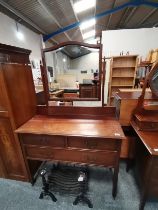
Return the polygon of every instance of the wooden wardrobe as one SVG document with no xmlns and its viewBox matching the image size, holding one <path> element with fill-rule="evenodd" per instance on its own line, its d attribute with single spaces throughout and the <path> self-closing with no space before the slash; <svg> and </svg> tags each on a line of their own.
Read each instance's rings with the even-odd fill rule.
<svg viewBox="0 0 158 210">
<path fill-rule="evenodd" d="M 14 130 L 27 121 L 35 114 L 36 110 L 36 97 L 31 68 L 30 66 L 29 57 L 31 51 L 24 49 L 2 44 L 0 44 L 0 177 L 21 180 L 28 180 L 28 177 L 24 161 L 17 134 L 14 133 Z"/>
</svg>

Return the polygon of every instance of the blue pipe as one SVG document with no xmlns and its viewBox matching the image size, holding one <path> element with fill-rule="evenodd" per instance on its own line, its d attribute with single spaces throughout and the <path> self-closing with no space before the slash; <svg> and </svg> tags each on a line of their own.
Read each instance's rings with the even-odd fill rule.
<svg viewBox="0 0 158 210">
<path fill-rule="evenodd" d="M 158 2 L 154 2 L 149 0 L 131 0 L 131 4 L 134 6 L 146 5 L 152 7 L 158 8 Z"/>
<path fill-rule="evenodd" d="M 136 0 L 129 2 L 122 5 L 109 10 L 107 10 L 101 13 L 96 15 L 93 17 L 88 18 L 87 20 L 89 20 L 93 18 L 98 19 L 104 16 L 106 16 L 112 14 L 121 10 L 128 7 L 132 7 L 139 6 L 143 4 L 145 5 L 154 7 L 158 8 L 158 3 L 154 2 L 150 2 L 145 0 Z M 70 30 L 79 26 L 80 26 L 81 23 L 84 22 L 84 21 L 80 22 L 76 22 L 65 27 L 58 30 L 54 32 L 43 36 L 43 41 L 45 42 L 51 38 L 66 31 Z"/>
<path fill-rule="evenodd" d="M 76 23 L 69 25 L 54 32 L 47 35 L 45 35 L 43 36 L 43 40 L 44 42 L 53 37 L 59 34 L 74 28 L 78 27 L 82 22 L 76 22 Z M 110 10 L 105 11 L 95 16 L 94 17 L 94 18 L 98 19 L 106 15 L 108 15 L 114 13 L 123 9 L 129 6 L 131 6 L 131 5 L 130 1 L 129 3 L 126 3 L 118 7 L 114 8 Z M 87 19 L 88 20 L 89 20 L 93 17 Z"/>
<path fill-rule="evenodd" d="M 158 2 L 144 1 L 144 3 L 142 4 L 153 7 L 158 8 Z"/>
</svg>

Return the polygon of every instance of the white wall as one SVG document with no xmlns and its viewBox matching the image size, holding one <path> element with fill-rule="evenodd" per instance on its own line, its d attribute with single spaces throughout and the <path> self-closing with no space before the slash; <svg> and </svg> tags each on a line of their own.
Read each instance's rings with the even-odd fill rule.
<svg viewBox="0 0 158 210">
<path fill-rule="evenodd" d="M 60 51 L 59 50 L 56 54 L 56 70 L 58 74 L 65 74 L 68 68 L 69 69 L 70 67 L 70 58 L 66 55 Z M 65 59 L 65 62 L 62 60 Z"/>
<path fill-rule="evenodd" d="M 82 70 L 88 70 L 86 71 L 90 72 L 92 68 L 94 71 L 94 72 L 99 69 L 99 53 L 100 52 L 96 51 L 75 59 L 72 59 L 70 65 L 70 69 L 77 69 L 81 71 Z"/>
<path fill-rule="evenodd" d="M 48 72 L 48 78 L 50 82 L 54 82 L 54 80 L 58 80 L 58 75 L 62 75 L 66 73 L 67 73 L 67 71 L 70 65 L 70 58 L 64 54 L 60 51 L 54 52 L 56 51 L 52 52 L 53 51 L 49 52 L 46 52 L 45 54 L 46 66 L 50 66 L 53 67 L 53 76 L 50 80 L 50 76 Z M 63 60 L 64 58 L 66 62 L 63 62 Z"/>
<path fill-rule="evenodd" d="M 130 55 L 138 55 L 144 59 L 146 58 L 150 50 L 158 48 L 158 28 L 146 28 L 142 29 L 131 29 L 119 30 L 103 31 L 102 34 L 103 54 L 103 56 L 108 57 L 115 56 L 119 56 L 122 50 L 125 56 L 128 51 Z M 109 59 L 108 61 L 106 71 L 105 93 L 105 103 L 107 103 L 108 90 L 109 74 L 110 70 Z"/>
<path fill-rule="evenodd" d="M 18 27 L 20 32 L 23 33 L 24 37 L 24 39 L 23 40 L 19 40 L 17 37 L 17 30 L 15 20 L 12 19 L 2 13 L 0 13 L 0 43 L 19 47 L 31 50 L 32 52 L 30 56 L 30 60 L 33 60 L 34 62 L 37 66 L 37 68 L 33 70 L 34 79 L 40 76 L 39 63 L 41 59 L 41 36 L 30 30 L 24 26 L 18 23 Z"/>
<path fill-rule="evenodd" d="M 145 28 L 141 29 L 131 29 L 119 30 L 103 31 L 102 34 L 103 54 L 104 57 L 104 55 L 107 57 L 111 56 L 120 55 L 120 52 L 124 52 L 125 55 L 128 50 L 130 54 L 137 54 L 141 56 L 145 59 L 148 53 L 151 49 L 155 49 L 158 48 L 158 28 Z"/>
<path fill-rule="evenodd" d="M 70 69 L 68 69 L 67 73 L 72 74 L 76 76 L 76 80 L 80 83 L 83 83 L 83 79 L 94 79 L 93 73 L 97 71 L 95 70 L 99 70 L 99 53 L 96 51 L 91 53 L 75 59 L 71 59 L 70 64 Z M 81 71 L 87 71 L 87 73 L 85 74 L 81 73 Z M 92 71 L 93 69 L 93 72 Z"/>
<path fill-rule="evenodd" d="M 46 52 L 45 55 L 46 66 L 54 67 L 53 68 L 53 77 L 51 77 L 49 72 L 47 71 L 48 76 L 48 80 L 49 82 L 53 82 L 56 78 L 55 63 L 55 56 L 54 58 L 55 54 L 56 53 L 50 52 Z"/>
</svg>

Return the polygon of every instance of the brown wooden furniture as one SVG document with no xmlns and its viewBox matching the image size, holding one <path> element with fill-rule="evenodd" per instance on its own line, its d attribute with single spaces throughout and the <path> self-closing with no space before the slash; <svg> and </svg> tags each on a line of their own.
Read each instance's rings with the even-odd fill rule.
<svg viewBox="0 0 158 210">
<path fill-rule="evenodd" d="M 114 105 L 116 108 L 116 113 L 120 123 L 123 126 L 130 126 L 130 121 L 132 117 L 133 113 L 137 106 L 138 100 L 138 99 L 141 95 L 142 90 L 134 90 L 136 91 L 131 90 L 125 91 L 126 90 L 122 90 L 115 94 L 114 99 Z M 146 107 L 149 107 L 150 105 L 150 109 L 157 108 L 158 110 L 158 98 L 154 96 L 153 95 L 152 93 L 148 91 L 147 93 L 146 91 L 144 103 Z M 153 105 L 153 101 L 157 102 L 157 107 L 155 102 Z"/>
<path fill-rule="evenodd" d="M 46 104 L 45 98 L 44 95 L 44 91 L 42 90 L 38 90 L 40 91 L 36 91 L 36 100 L 38 105 L 42 105 Z"/>
<path fill-rule="evenodd" d="M 158 49 L 153 50 L 149 51 L 149 53 L 146 60 L 147 60 L 147 62 L 153 63 L 158 62 Z"/>
<path fill-rule="evenodd" d="M 146 77 L 142 91 L 142 93 L 138 100 L 137 106 L 134 112 L 133 119 L 133 120 L 136 124 L 138 128 L 138 129 L 143 130 L 158 131 L 158 107 L 154 105 L 154 109 L 151 110 L 152 106 L 149 106 L 149 108 L 146 104 L 144 105 L 145 102 L 144 101 L 147 85 L 148 83 L 150 87 L 153 95 L 158 99 L 158 62 L 151 70 L 147 77 Z M 155 101 L 154 98 L 153 100 Z"/>
<path fill-rule="evenodd" d="M 115 109 L 111 107 L 98 108 L 90 107 L 61 107 L 55 106 L 57 107 L 45 107 L 45 111 L 39 106 L 38 112 L 43 114 L 35 116 L 15 131 L 19 134 L 21 144 L 29 175 L 30 180 L 31 182 L 33 178 L 30 165 L 31 160 L 47 160 L 77 163 L 92 165 L 96 165 L 114 168 L 113 183 L 113 189 L 112 194 L 114 198 L 116 196 L 119 165 L 120 150 L 121 146 L 121 140 L 125 137 L 119 124 L 115 117 Z M 50 116 L 44 114 L 48 113 Z"/>
<path fill-rule="evenodd" d="M 144 208 L 147 197 L 153 195 L 157 197 L 158 197 L 158 181 L 157 177 L 158 169 L 158 117 L 158 110 L 154 105 L 154 110 L 151 110 L 151 106 L 144 105 L 147 83 L 150 87 L 153 95 L 158 98 L 158 64 L 156 64 L 151 70 L 146 79 L 145 80 L 143 88 L 141 95 L 138 100 L 137 106 L 134 112 L 131 124 L 136 133 L 139 138 L 137 141 L 136 148 L 136 163 L 139 179 L 141 186 L 141 193 L 140 210 L 143 210 Z"/>
<path fill-rule="evenodd" d="M 33 181 L 33 175 L 36 173 L 40 163 L 45 160 L 68 162 L 109 167 L 114 169 L 113 180 L 113 189 L 112 193 L 114 198 L 116 196 L 121 142 L 124 137 L 122 130 L 119 123 L 116 119 L 114 107 L 92 107 L 48 106 L 48 100 L 46 105 L 42 105 L 36 106 L 36 98 L 35 89 L 33 83 L 32 72 L 29 63 L 29 57 L 30 51 L 19 48 L 11 47 L 4 45 L 0 45 L 0 49 L 3 53 L 1 57 L 0 72 L 0 168 L 1 166 L 0 174 L 8 178 Z M 20 139 L 20 145 L 19 143 L 18 132 Z"/>
<path fill-rule="evenodd" d="M 66 99 L 71 98 L 71 99 L 74 98 L 79 98 L 79 94 L 77 93 L 64 93 L 64 98 L 68 98 Z M 72 100 L 72 102 L 73 102 L 73 101 Z"/>
<path fill-rule="evenodd" d="M 130 159 L 134 157 L 135 137 L 132 136 L 129 128 L 132 117 L 135 109 L 136 109 L 138 101 L 138 97 L 139 98 L 141 94 L 141 90 L 138 90 L 140 91 L 134 89 L 129 90 L 121 89 L 123 90 L 119 90 L 119 92 L 115 94 L 114 101 L 114 105 L 116 108 L 116 113 L 120 123 L 126 135 L 126 140 L 125 138 L 122 142 L 121 153 L 121 157 L 124 158 L 130 158 Z M 157 101 L 157 110 L 158 108 L 158 99 L 152 95 L 151 91 L 149 92 L 148 90 L 145 95 L 145 102 L 144 100 L 145 105 L 149 107 L 149 104 L 152 108 L 154 107 L 150 105 L 153 103 L 153 99 L 156 103 Z M 126 130 L 129 130 L 127 133 Z"/>
<path fill-rule="evenodd" d="M 79 84 L 79 97 L 82 98 L 98 98 L 99 92 L 99 85 L 95 84 Z"/>
<path fill-rule="evenodd" d="M 67 41 L 69 42 L 64 42 L 59 44 L 42 50 L 43 66 L 41 67 L 43 84 L 44 88 L 45 95 L 46 101 L 53 100 L 59 100 L 66 101 L 68 99 L 65 97 L 60 97 L 59 99 L 55 98 L 51 98 L 49 93 L 49 89 L 47 73 L 47 67 L 46 62 L 45 55 L 47 52 L 51 52 L 62 49 L 63 48 L 68 46 L 69 47 L 73 46 L 76 47 L 76 46 L 80 48 L 80 52 L 82 52 L 82 48 L 80 47 L 86 48 L 93 49 L 93 48 L 98 50 L 99 56 L 98 55 L 99 59 L 98 61 L 99 65 L 98 71 L 99 69 L 99 76 L 97 89 L 98 89 L 97 93 L 97 98 L 95 97 L 90 98 L 89 95 L 86 99 L 86 97 L 80 98 L 82 97 L 68 97 L 69 100 L 76 101 L 74 100 L 81 101 L 89 101 L 93 100 L 100 101 L 101 99 L 101 83 L 102 65 L 102 45 L 100 44 L 90 44 L 81 42 L 73 41 Z M 72 52 L 74 51 L 70 50 L 72 54 Z M 74 58 L 73 56 L 72 59 Z M 91 91 L 90 94 L 92 93 Z M 70 54 L 69 52 L 68 54 Z"/>
<path fill-rule="evenodd" d="M 126 159 L 128 161 L 133 160 L 135 151 L 135 136 L 133 136 L 132 132 L 130 128 L 131 127 L 122 127 L 123 130 L 125 134 L 125 139 L 122 140 L 121 150 L 120 157 L 121 158 Z"/>
<path fill-rule="evenodd" d="M 7 178 L 13 179 L 24 180 L 28 180 L 28 177 L 24 161 L 17 134 L 14 133 L 14 130 L 20 126 L 34 116 L 36 111 L 36 99 L 35 90 L 33 82 L 32 73 L 31 68 L 29 64 L 29 55 L 31 51 L 20 48 L 10 46 L 2 44 L 0 44 L 0 176 Z"/>
<path fill-rule="evenodd" d="M 0 158 L 0 176 L 1 178 L 5 178 L 6 176 L 6 171 L 4 167 L 3 161 L 1 160 L 1 156 Z"/>
<path fill-rule="evenodd" d="M 137 55 L 129 55 L 127 56 L 120 56 L 112 57 L 111 64 L 110 72 L 109 89 L 109 105 L 113 105 L 114 94 L 117 92 L 119 88 L 132 88 L 134 87 L 136 72 L 137 65 L 138 59 Z"/>
<path fill-rule="evenodd" d="M 136 172 L 140 187 L 141 191 L 141 197 L 139 210 L 143 210 L 147 199 L 150 196 L 158 197 L 158 131 L 152 132 L 154 131 L 140 131 L 137 126 L 134 122 L 131 122 L 131 124 L 138 136 L 136 142 L 136 150 L 135 155 L 136 161 Z"/>
</svg>

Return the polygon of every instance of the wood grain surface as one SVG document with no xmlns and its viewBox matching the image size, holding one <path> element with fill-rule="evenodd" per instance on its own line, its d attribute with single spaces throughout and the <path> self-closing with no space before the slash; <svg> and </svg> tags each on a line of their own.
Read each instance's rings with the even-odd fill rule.
<svg viewBox="0 0 158 210">
<path fill-rule="evenodd" d="M 43 134 L 55 135 L 78 136 L 84 136 L 101 137 L 110 138 L 121 139 L 125 138 L 124 134 L 120 125 L 118 121 L 113 119 L 103 120 L 82 119 L 70 119 L 54 118 L 47 116 L 41 115 L 37 115 L 30 120 L 17 129 L 16 130 L 17 133 L 22 133 Z"/>
<path fill-rule="evenodd" d="M 147 149 L 150 153 L 150 154 L 158 156 L 158 131 L 140 131 L 137 126 L 135 122 L 133 121 L 131 121 L 131 124 L 134 129 L 139 137 L 140 139 L 143 143 Z"/>
</svg>

